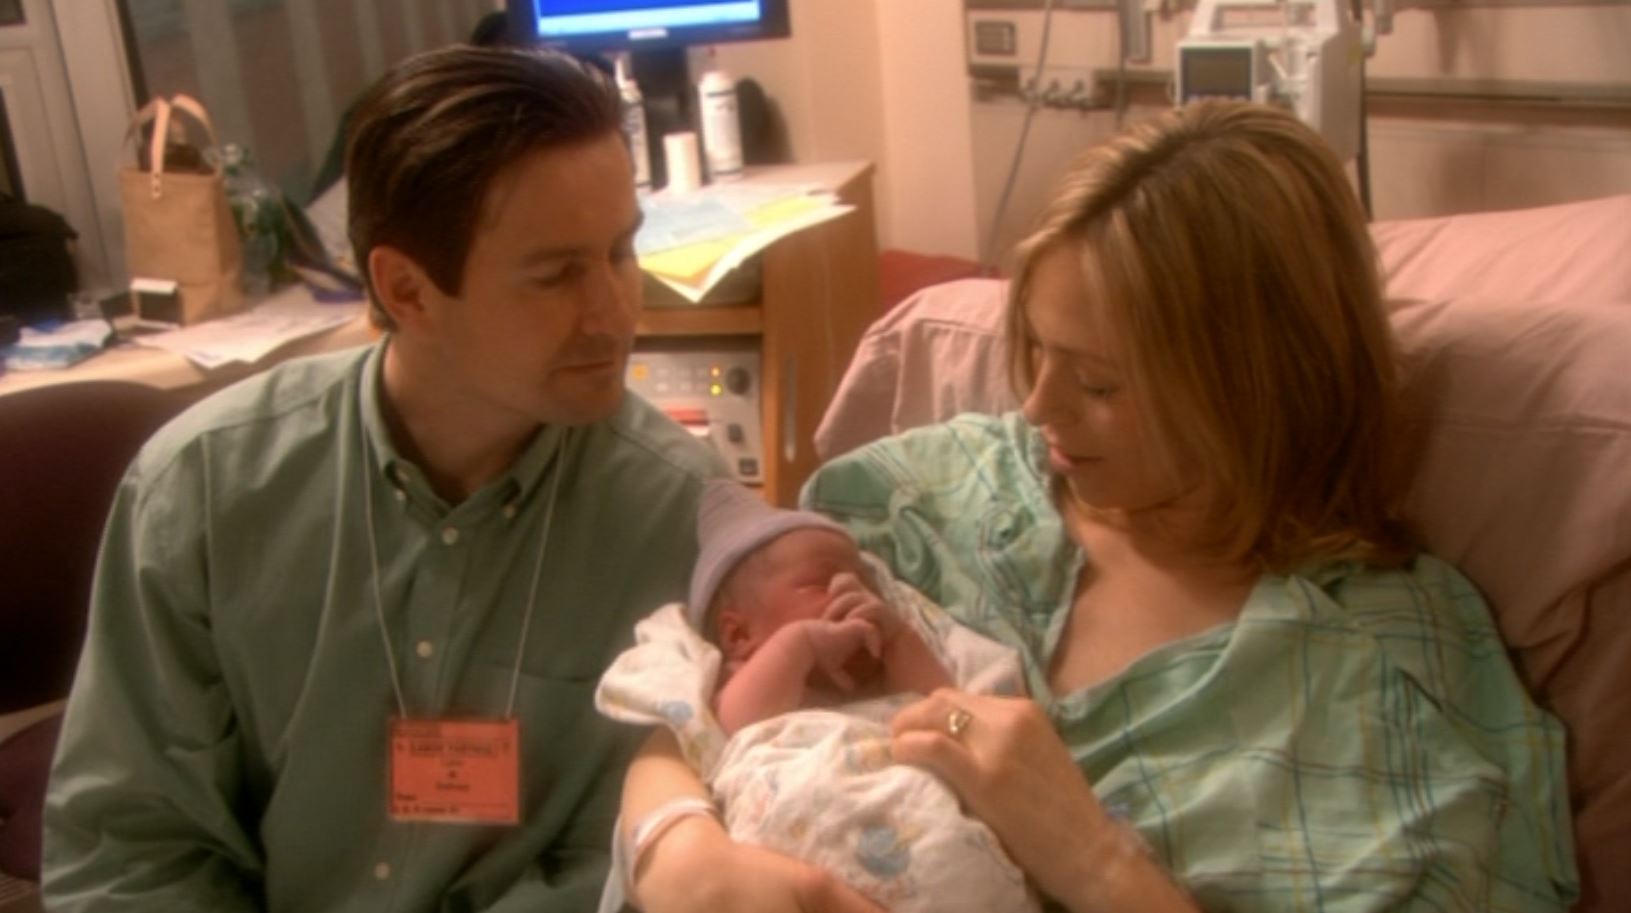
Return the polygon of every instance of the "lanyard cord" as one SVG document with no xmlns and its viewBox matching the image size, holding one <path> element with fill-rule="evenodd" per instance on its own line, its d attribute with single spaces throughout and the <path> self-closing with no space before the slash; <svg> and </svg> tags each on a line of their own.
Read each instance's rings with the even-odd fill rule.
<svg viewBox="0 0 1631 913">
<path fill-rule="evenodd" d="M 362 428 L 364 458 L 363 462 L 365 510 L 377 626 L 380 632 L 400 717 L 409 719 L 398 666 L 388 632 L 382 598 L 372 494 L 372 455 L 366 424 Z M 561 463 L 567 431 L 563 429 L 557 442 L 553 472 L 539 548 L 530 585 L 504 717 L 508 719 L 513 717 L 530 625 L 536 604 L 536 597 L 551 527 L 560 478 L 565 473 Z"/>
<path fill-rule="evenodd" d="M 565 438 L 568 432 L 564 429 L 559 432 L 555 456 L 549 497 L 540 540 L 540 544 L 529 589 L 526 612 L 523 619 L 516 655 L 516 661 L 504 716 L 512 719 L 517 698 L 518 688 L 531 622 L 533 616 L 544 557 L 549 540 L 560 477 L 564 475 L 563 456 Z"/>
</svg>

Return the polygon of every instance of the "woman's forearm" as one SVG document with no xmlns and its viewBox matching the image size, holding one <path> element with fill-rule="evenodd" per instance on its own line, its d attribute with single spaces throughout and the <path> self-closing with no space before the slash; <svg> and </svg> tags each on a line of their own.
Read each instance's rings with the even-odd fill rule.
<svg viewBox="0 0 1631 913">
<path fill-rule="evenodd" d="M 1055 898 L 1074 913 L 1113 913 L 1135 909 L 1145 913 L 1201 913 L 1201 909 L 1150 853 L 1136 833 L 1119 823 L 1109 823 L 1097 830 L 1088 848 L 1079 858 L 1079 870 L 1072 883 L 1075 888 L 1069 895 Z"/>
</svg>

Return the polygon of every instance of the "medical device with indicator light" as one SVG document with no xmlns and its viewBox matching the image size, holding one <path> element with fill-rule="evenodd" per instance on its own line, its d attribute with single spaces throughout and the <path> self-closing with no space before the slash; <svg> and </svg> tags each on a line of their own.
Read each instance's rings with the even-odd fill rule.
<svg viewBox="0 0 1631 913">
<path fill-rule="evenodd" d="M 1321 134 L 1344 161 L 1354 159 L 1360 152 L 1364 44 L 1360 24 L 1354 19 L 1345 0 L 1199 0 L 1187 36 L 1179 41 L 1176 86 L 1179 105 L 1210 96 L 1283 104 Z"/>
<path fill-rule="evenodd" d="M 757 344 L 722 341 L 716 343 L 644 344 L 631 355 L 626 374 L 626 386 L 650 402 L 691 433 L 717 449 L 739 482 L 761 484 L 764 472 L 763 437 L 761 414 L 760 358 Z"/>
</svg>

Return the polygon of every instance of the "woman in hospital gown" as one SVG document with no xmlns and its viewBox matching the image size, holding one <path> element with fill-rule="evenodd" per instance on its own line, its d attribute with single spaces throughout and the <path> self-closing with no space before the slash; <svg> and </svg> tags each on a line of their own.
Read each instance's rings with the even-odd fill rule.
<svg viewBox="0 0 1631 913">
<path fill-rule="evenodd" d="M 826 465 L 805 489 L 806 506 L 832 515 L 911 584 L 970 627 L 1021 652 L 1030 700 L 941 691 L 901 711 L 893 721 L 893 758 L 939 773 L 1057 908 L 1076 910 L 1564 911 L 1577 895 L 1559 724 L 1528 699 L 1477 591 L 1449 565 L 1421 553 L 1398 513 L 1403 491 L 1394 357 L 1365 219 L 1336 157 L 1293 115 L 1263 106 L 1202 102 L 1152 120 L 1083 155 L 1020 248 L 1007 319 L 1020 414 L 965 417 L 874 443 Z M 870 909 L 809 871 L 723 841 L 708 821 L 669 834 L 636 884 L 636 900 L 648 911 L 720 910 Z M 697 787 L 664 762 L 674 749 L 655 737 L 631 772 L 623 812 L 630 821 Z"/>
</svg>

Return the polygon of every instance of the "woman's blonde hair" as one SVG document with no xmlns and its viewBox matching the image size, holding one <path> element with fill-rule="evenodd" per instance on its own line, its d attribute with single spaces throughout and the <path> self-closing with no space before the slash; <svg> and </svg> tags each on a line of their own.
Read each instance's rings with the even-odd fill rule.
<svg viewBox="0 0 1631 913">
<path fill-rule="evenodd" d="M 1159 116 L 1088 152 L 1071 168 L 1033 233 L 1021 243 L 1009 307 L 1010 366 L 1022 396 L 1037 378 L 1024 307 L 1041 255 L 1063 247 L 1078 254 L 1086 293 L 1099 297 L 1121 339 L 1128 381 L 1156 440 L 1185 471 L 1194 472 L 1210 506 L 1208 528 L 1219 556 L 1283 573 L 1314 560 L 1351 558 L 1374 564 L 1397 564 L 1413 552 L 1412 538 L 1398 516 L 1402 492 L 1395 352 L 1382 304 L 1376 257 L 1361 208 L 1336 157 L 1314 132 L 1280 108 L 1233 102 L 1204 102 Z"/>
</svg>

